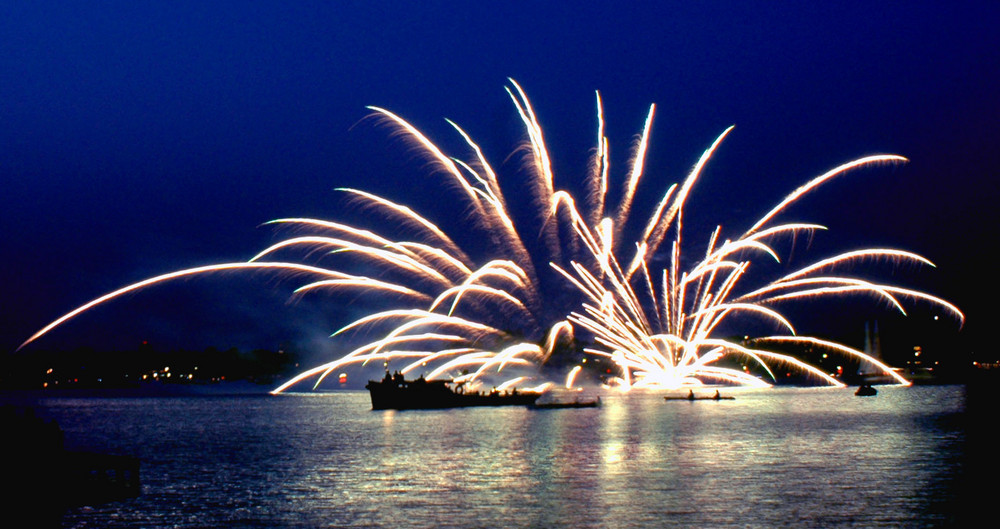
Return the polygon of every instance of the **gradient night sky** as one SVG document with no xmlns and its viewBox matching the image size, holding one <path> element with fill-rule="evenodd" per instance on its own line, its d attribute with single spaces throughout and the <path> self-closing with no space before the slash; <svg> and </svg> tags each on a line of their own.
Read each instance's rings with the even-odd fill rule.
<svg viewBox="0 0 1000 529">
<path fill-rule="evenodd" d="M 622 182 L 628 148 L 651 103 L 658 104 L 646 174 L 638 206 L 652 207 L 669 184 L 678 181 L 725 126 L 737 125 L 691 196 L 691 230 L 721 224 L 736 236 L 797 186 L 839 164 L 875 152 L 902 154 L 912 163 L 853 173 L 828 184 L 782 218 L 827 224 L 810 249 L 813 261 L 844 249 L 887 246 L 917 251 L 939 266 L 902 277 L 903 283 L 952 300 L 969 316 L 957 348 L 986 350 L 996 291 L 992 261 L 998 217 L 1000 85 L 1000 4 L 993 2 L 837 2 L 821 7 L 802 7 L 800 2 L 508 2 L 485 8 L 477 2 L 356 2 L 165 2 L 9 2 L 0 7 L 0 221 L 1 349 L 10 351 L 43 325 L 94 297 L 134 281 L 191 266 L 246 259 L 289 233 L 258 225 L 275 217 L 302 216 L 348 221 L 358 217 L 334 187 L 357 186 L 413 205 L 439 223 L 458 215 L 436 180 L 388 130 L 367 119 L 366 104 L 398 112 L 454 155 L 466 156 L 444 116 L 461 124 L 499 165 L 523 135 L 503 86 L 509 76 L 524 86 L 540 118 L 554 160 L 558 187 L 576 189 L 595 137 L 594 90 L 602 93 L 617 182 Z M 253 274 L 193 280 L 131 296 L 69 323 L 35 345 L 41 349 L 82 345 L 128 347 L 146 338 L 161 347 L 273 347 L 285 341 L 328 355 L 338 347 L 323 337 L 363 307 L 323 297 L 285 304 L 294 282 Z M 519 175 L 507 163 L 509 198 L 515 199 Z M 707 232 L 687 235 L 702 246 Z"/>
</svg>

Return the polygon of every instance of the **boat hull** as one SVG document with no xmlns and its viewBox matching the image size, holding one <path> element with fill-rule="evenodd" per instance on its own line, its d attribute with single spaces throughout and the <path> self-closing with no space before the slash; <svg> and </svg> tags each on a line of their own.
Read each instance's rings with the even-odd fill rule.
<svg viewBox="0 0 1000 529">
<path fill-rule="evenodd" d="M 602 406 L 599 398 L 594 400 L 584 401 L 558 402 L 548 402 L 540 403 L 536 402 L 531 404 L 530 407 L 537 409 L 557 409 L 580 408 L 594 408 Z"/>
<path fill-rule="evenodd" d="M 454 390 L 444 381 L 427 381 L 422 378 L 414 381 L 406 381 L 401 378 L 388 377 L 381 381 L 370 381 L 366 386 L 370 393 L 373 410 L 390 410 L 442 409 L 472 407 L 523 406 L 532 405 L 541 396 L 537 393 L 523 392 L 498 392 L 482 393 L 478 392 L 466 393 Z"/>
</svg>

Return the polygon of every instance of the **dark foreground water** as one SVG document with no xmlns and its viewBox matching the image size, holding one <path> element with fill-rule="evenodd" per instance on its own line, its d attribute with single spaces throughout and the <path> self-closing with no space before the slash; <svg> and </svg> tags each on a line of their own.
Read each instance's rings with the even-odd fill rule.
<svg viewBox="0 0 1000 529">
<path fill-rule="evenodd" d="M 979 405 L 964 385 L 931 387 L 882 387 L 875 398 L 854 398 L 852 390 L 784 389 L 739 393 L 734 401 L 665 402 L 659 394 L 604 395 L 604 407 L 592 409 L 534 410 L 523 408 L 481 408 L 435 411 L 371 412 L 367 393 L 347 392 L 319 395 L 129 398 L 47 398 L 37 401 L 39 415 L 56 420 L 65 432 L 67 448 L 136 456 L 142 464 L 142 496 L 128 500 L 66 511 L 63 526 L 108 528 L 271 527 L 933 527 L 962 525 L 973 510 L 984 512 L 983 491 L 973 487 L 975 480 L 991 476 L 990 443 L 979 437 L 993 428 L 993 406 Z"/>
</svg>

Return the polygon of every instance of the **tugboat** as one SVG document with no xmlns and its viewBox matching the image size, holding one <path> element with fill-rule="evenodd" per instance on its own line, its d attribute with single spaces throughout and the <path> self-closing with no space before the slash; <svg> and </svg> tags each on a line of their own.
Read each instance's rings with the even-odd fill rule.
<svg viewBox="0 0 1000 529">
<path fill-rule="evenodd" d="M 399 372 L 391 374 L 387 371 L 385 377 L 380 381 L 370 380 L 364 388 L 369 389 L 373 410 L 388 410 L 442 409 L 449 408 L 492 406 L 530 406 L 542 395 L 534 392 L 520 392 L 516 389 L 500 392 L 495 390 L 488 393 L 478 392 L 465 392 L 463 382 L 452 388 L 449 381 L 439 380 L 428 381 L 422 376 L 415 380 L 409 381 Z"/>
</svg>

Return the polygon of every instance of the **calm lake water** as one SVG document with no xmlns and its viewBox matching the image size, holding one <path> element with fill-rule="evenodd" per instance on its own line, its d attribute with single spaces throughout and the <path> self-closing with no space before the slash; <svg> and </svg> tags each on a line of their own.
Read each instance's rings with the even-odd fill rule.
<svg viewBox="0 0 1000 529">
<path fill-rule="evenodd" d="M 142 461 L 142 496 L 123 501 L 68 510 L 62 519 L 65 527 L 131 528 L 414 527 L 935 527 L 959 525 L 981 504 L 971 482 L 993 471 L 986 454 L 994 447 L 979 436 L 993 428 L 993 406 L 981 405 L 964 385 L 925 387 L 882 387 L 875 398 L 858 398 L 848 389 L 778 389 L 737 393 L 733 401 L 664 402 L 661 394 L 604 395 L 601 409 L 532 410 L 518 407 L 395 412 L 372 412 L 366 391 L 315 395 L 129 398 L 45 398 L 37 401 L 38 415 L 57 420 L 65 434 L 67 448 L 136 456 Z"/>
</svg>

